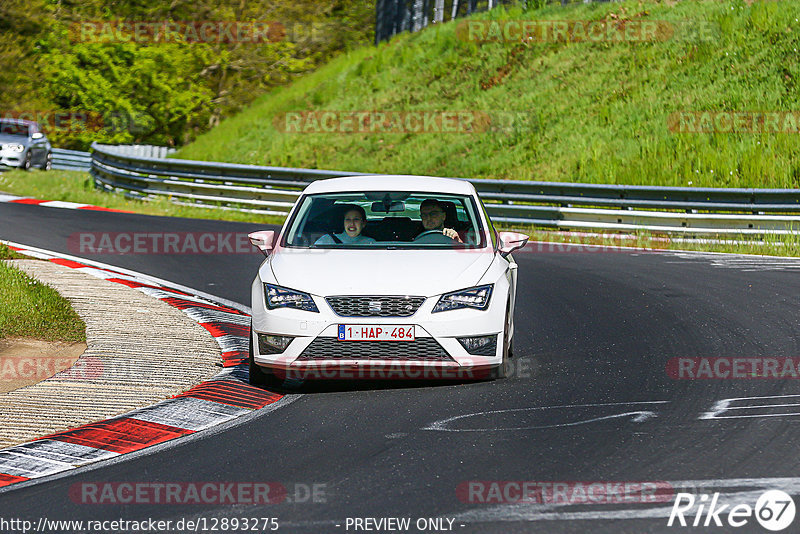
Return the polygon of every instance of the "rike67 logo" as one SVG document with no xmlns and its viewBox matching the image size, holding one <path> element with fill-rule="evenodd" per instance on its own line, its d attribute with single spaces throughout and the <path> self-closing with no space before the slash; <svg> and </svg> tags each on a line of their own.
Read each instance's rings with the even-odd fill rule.
<svg viewBox="0 0 800 534">
<path fill-rule="evenodd" d="M 771 531 L 782 531 L 792 524 L 795 517 L 795 504 L 791 496 L 780 490 L 769 490 L 762 494 L 757 500 L 754 507 L 749 504 L 742 503 L 734 505 L 719 503 L 720 493 L 715 493 L 711 496 L 704 494 L 700 495 L 699 499 L 688 493 L 677 493 L 667 525 L 672 526 L 687 526 L 687 517 L 693 527 L 723 526 L 737 528 L 748 524 L 754 518 L 764 528 Z"/>
</svg>

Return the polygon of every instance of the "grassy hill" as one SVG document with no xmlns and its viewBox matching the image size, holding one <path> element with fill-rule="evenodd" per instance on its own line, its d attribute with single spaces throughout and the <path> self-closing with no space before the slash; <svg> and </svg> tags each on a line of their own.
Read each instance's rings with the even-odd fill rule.
<svg viewBox="0 0 800 534">
<path fill-rule="evenodd" d="M 630 184 L 800 188 L 800 133 L 673 133 L 668 126 L 671 114 L 683 111 L 800 111 L 800 20 L 796 2 L 693 1 L 625 2 L 562 7 L 555 5 L 532 11 L 494 9 L 476 19 L 573 20 L 607 20 L 641 19 L 683 27 L 701 25 L 712 29 L 711 38 L 699 39 L 685 32 L 668 39 L 646 42 L 469 42 L 455 23 L 447 23 L 339 57 L 316 72 L 256 100 L 250 108 L 223 123 L 174 155 L 182 158 L 383 173 Z M 471 133 L 284 133 L 275 126 L 276 117 L 293 110 L 403 111 L 484 111 L 493 121 L 490 131 Z"/>
</svg>

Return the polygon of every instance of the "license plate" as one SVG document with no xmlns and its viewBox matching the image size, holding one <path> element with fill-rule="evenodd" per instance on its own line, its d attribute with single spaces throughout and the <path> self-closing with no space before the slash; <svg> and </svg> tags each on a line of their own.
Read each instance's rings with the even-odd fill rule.
<svg viewBox="0 0 800 534">
<path fill-rule="evenodd" d="M 351 340 L 366 341 L 414 341 L 415 337 L 414 325 L 354 325 L 340 324 L 338 327 L 338 340 L 347 341 Z"/>
</svg>

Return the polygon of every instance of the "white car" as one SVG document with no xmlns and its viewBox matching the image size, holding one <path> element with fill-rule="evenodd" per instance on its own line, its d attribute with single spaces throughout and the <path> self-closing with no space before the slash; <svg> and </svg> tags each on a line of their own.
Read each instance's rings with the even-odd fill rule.
<svg viewBox="0 0 800 534">
<path fill-rule="evenodd" d="M 360 176 L 315 181 L 305 189 L 291 211 L 277 239 L 274 230 L 250 233 L 251 243 L 267 255 L 252 285 L 252 324 L 250 336 L 250 382 L 255 385 L 276 385 L 286 378 L 309 379 L 424 379 L 505 377 L 512 352 L 517 265 L 509 253 L 527 244 L 528 236 L 511 232 L 496 232 L 472 184 L 463 180 L 413 176 Z"/>
</svg>

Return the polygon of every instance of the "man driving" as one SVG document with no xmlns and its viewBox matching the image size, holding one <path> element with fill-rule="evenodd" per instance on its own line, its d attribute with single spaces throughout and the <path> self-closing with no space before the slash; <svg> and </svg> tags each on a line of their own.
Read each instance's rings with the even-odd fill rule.
<svg viewBox="0 0 800 534">
<path fill-rule="evenodd" d="M 422 220 L 423 228 L 423 232 L 416 237 L 413 241 L 418 241 L 422 239 L 428 241 L 435 236 L 442 235 L 459 243 L 464 243 L 455 229 L 444 227 L 446 216 L 445 209 L 441 202 L 435 199 L 425 199 L 420 206 L 420 216 Z M 438 240 L 430 242 L 440 242 Z"/>
</svg>

